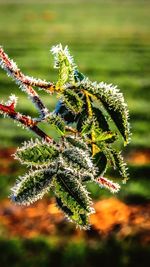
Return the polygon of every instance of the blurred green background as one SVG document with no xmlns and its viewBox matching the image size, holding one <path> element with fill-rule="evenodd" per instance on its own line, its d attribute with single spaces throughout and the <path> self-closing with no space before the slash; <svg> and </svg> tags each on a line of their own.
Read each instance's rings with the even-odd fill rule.
<svg viewBox="0 0 150 267">
<path fill-rule="evenodd" d="M 129 165 L 130 179 L 117 196 L 120 200 L 129 205 L 146 205 L 150 203 L 149 189 L 150 185 L 150 128 L 149 124 L 150 114 L 150 78 L 149 74 L 150 68 L 150 25 L 149 20 L 150 2 L 145 0 L 106 0 L 80 1 L 66 0 L 46 1 L 38 0 L 34 1 L 24 0 L 19 1 L 0 0 L 0 43 L 8 54 L 18 65 L 25 74 L 55 82 L 58 74 L 53 68 L 53 58 L 49 51 L 52 45 L 60 43 L 68 45 L 80 70 L 92 80 L 102 81 L 115 84 L 122 90 L 129 107 L 132 132 L 132 143 L 123 151 Z M 38 238 L 22 239 L 17 236 L 9 236 L 1 225 L 0 232 L 0 258 L 2 258 L 2 266 L 53 266 L 68 266 L 73 267 L 82 266 L 94 267 L 101 264 L 105 266 L 146 266 L 150 251 L 148 243 L 139 242 L 135 233 L 131 233 L 127 238 L 118 239 L 114 231 L 104 239 L 93 230 L 81 238 L 77 238 L 78 241 L 64 241 L 60 231 L 58 236 L 38 236 Z M 33 137 L 33 134 L 18 127 L 9 119 L 4 119 L 1 115 L 0 123 L 0 198 L 2 202 L 7 198 L 11 186 L 14 182 L 17 175 L 25 170 L 17 163 L 11 160 L 5 161 L 5 156 L 9 156 L 9 152 L 23 141 Z M 7 75 L 3 70 L 0 70 L 0 100 L 6 100 L 12 92 L 19 97 L 18 110 L 25 114 L 36 116 L 36 110 L 27 98 Z M 111 194 L 94 186 L 89 186 L 95 200 L 110 198 Z M 56 102 L 55 97 L 51 97 L 44 92 L 40 92 L 41 97 L 51 111 L 54 107 Z M 68 240 L 72 233 L 69 225 L 65 224 Z M 46 131 L 51 131 L 51 135 L 54 135 L 53 129 L 45 128 Z M 117 176 L 109 169 L 109 176 Z M 55 242 L 57 238 L 61 242 Z M 64 242 L 66 247 L 63 247 Z"/>
</svg>

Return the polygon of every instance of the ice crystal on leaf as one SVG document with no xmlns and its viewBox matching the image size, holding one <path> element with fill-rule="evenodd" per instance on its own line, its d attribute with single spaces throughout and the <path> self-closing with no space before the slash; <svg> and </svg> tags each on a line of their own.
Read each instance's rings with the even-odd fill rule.
<svg viewBox="0 0 150 267">
<path fill-rule="evenodd" d="M 119 136 L 123 137 L 125 146 L 130 142 L 130 132 L 128 110 L 123 95 L 117 87 L 111 84 L 92 82 L 82 73 L 78 69 L 71 55 L 67 46 L 64 47 L 60 44 L 52 47 L 51 52 L 54 56 L 54 68 L 58 69 L 58 79 L 56 83 L 49 82 L 24 75 L 13 61 L 8 56 L 0 46 L 0 65 L 28 96 L 39 112 L 39 117 L 32 118 L 16 111 L 17 97 L 11 95 L 6 103 L 0 102 L 0 113 L 9 117 L 25 128 L 31 130 L 39 137 L 24 143 L 16 152 L 14 157 L 22 163 L 28 165 L 29 171 L 25 175 L 19 178 L 12 189 L 11 198 L 13 201 L 21 205 L 29 205 L 45 195 L 44 194 L 52 190 L 56 198 L 56 204 L 65 214 L 67 218 L 81 228 L 89 229 L 89 215 L 94 212 L 91 199 L 87 187 L 87 182 L 93 182 L 98 185 L 107 189 L 114 193 L 118 192 L 120 188 L 119 184 L 108 179 L 103 176 L 109 166 L 119 171 L 124 183 L 128 178 L 127 168 L 120 151 L 114 148 Z M 44 90 L 49 94 L 57 93 L 58 97 L 58 102 L 53 112 L 50 112 L 40 98 L 35 87 L 39 90 Z M 55 141 L 38 126 L 39 122 L 43 122 L 54 126 L 60 136 L 59 141 Z M 112 127 L 112 121 L 116 127 Z"/>
</svg>

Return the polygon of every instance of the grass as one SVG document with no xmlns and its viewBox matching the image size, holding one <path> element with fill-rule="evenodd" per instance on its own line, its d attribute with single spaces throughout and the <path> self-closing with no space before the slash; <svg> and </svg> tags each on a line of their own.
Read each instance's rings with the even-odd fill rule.
<svg viewBox="0 0 150 267">
<path fill-rule="evenodd" d="M 97 263 L 100 261 L 102 265 L 105 265 L 106 267 L 110 266 L 110 258 L 111 260 L 111 266 L 114 267 L 118 266 L 119 267 L 140 267 L 142 262 L 143 267 L 147 267 L 147 260 L 149 260 L 149 254 L 150 250 L 149 247 L 141 246 L 139 243 L 135 244 L 132 239 L 125 240 L 125 242 L 121 242 L 120 240 L 115 240 L 112 235 L 108 240 L 103 241 L 96 242 L 98 243 L 89 242 L 89 244 L 82 239 L 78 241 L 74 240 L 68 240 L 65 244 L 61 244 L 61 241 L 56 247 L 55 240 L 53 243 L 50 238 L 47 240 L 44 238 L 39 238 L 23 240 L 12 238 L 8 241 L 9 240 L 0 239 L 0 251 L 1 261 L 2 265 L 6 267 L 10 266 L 10 259 L 11 261 L 11 267 L 17 267 L 21 266 L 23 267 L 30 266 L 34 267 L 38 265 L 39 266 L 60 266 L 64 267 L 69 265 L 71 267 L 81 267 L 79 266 L 92 267 L 97 266 Z M 5 250 L 7 250 L 7 256 L 6 258 L 3 252 Z"/>
<path fill-rule="evenodd" d="M 133 134 L 132 144 L 145 147 L 148 146 L 148 140 L 150 141 L 149 131 L 147 125 L 149 118 L 149 86 L 150 82 L 149 75 L 149 44 L 150 40 L 148 32 L 149 5 L 148 1 L 137 1 L 131 0 L 121 4 L 117 1 L 88 1 L 85 5 L 85 1 L 70 2 L 59 1 L 46 3 L 38 0 L 36 4 L 23 1 L 19 4 L 0 3 L 0 42 L 9 54 L 18 64 L 25 74 L 47 79 L 52 81 L 57 79 L 57 73 L 53 68 L 53 59 L 49 52 L 51 46 L 60 42 L 65 45 L 68 44 L 81 71 L 91 78 L 90 79 L 99 81 L 103 80 L 109 83 L 118 84 L 125 96 L 125 98 L 128 103 L 131 115 L 131 122 Z M 14 93 L 19 96 L 19 102 L 18 109 L 25 113 L 34 114 L 34 109 L 30 103 L 8 77 L 1 70 L 0 75 L 0 99 L 6 99 L 10 93 Z M 0 129 L 0 139 L 4 139 L 8 141 L 8 145 L 18 145 L 18 138 L 15 138 L 15 128 L 8 118 L 6 123 L 1 120 L 2 125 Z M 44 94 L 43 98 L 45 102 L 50 108 L 54 107 L 55 100 Z M 16 129 L 17 137 L 22 135 L 24 139 L 30 135 Z M 12 130 L 12 134 L 7 133 L 10 127 Z M 1 142 L 1 146 L 7 142 Z"/>
<path fill-rule="evenodd" d="M 138 1 L 132 0 L 123 2 L 115 1 L 85 1 L 66 1 L 41 1 L 39 0 L 35 2 L 23 1 L 19 3 L 0 2 L 0 42 L 4 47 L 6 51 L 18 64 L 22 71 L 26 74 L 56 82 L 57 76 L 57 71 L 53 69 L 53 58 L 49 52 L 51 46 L 60 42 L 65 45 L 68 44 L 71 51 L 81 71 L 87 75 L 92 80 L 105 81 L 109 83 L 117 84 L 123 93 L 128 104 L 130 112 L 132 133 L 132 141 L 128 149 L 137 148 L 149 148 L 150 144 L 150 135 L 148 127 L 148 122 L 150 117 L 149 100 L 150 95 L 149 90 L 150 81 L 149 74 L 149 46 L 150 42 L 149 33 L 149 9 L 150 5 L 148 1 Z M 9 119 L 0 118 L 0 147 L 19 146 L 21 142 L 35 136 L 31 132 L 25 131 L 17 126 Z M 11 93 L 15 93 L 19 97 L 18 110 L 25 114 L 37 116 L 35 108 L 21 91 L 6 75 L 4 71 L 0 70 L 0 99 L 6 100 Z M 40 91 L 43 101 L 52 111 L 56 103 L 56 98 L 50 96 Z M 41 125 L 41 127 L 55 137 L 55 132 L 53 128 L 49 126 Z M 132 177 L 138 175 L 135 167 Z"/>
</svg>

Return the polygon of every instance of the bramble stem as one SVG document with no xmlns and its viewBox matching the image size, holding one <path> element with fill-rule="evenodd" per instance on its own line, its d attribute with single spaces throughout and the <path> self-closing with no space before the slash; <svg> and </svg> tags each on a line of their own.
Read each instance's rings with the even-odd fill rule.
<svg viewBox="0 0 150 267">
<path fill-rule="evenodd" d="M 15 111 L 13 102 L 12 104 L 8 105 L 6 105 L 0 104 L 0 113 L 1 111 L 4 115 L 5 114 L 14 120 L 18 121 L 19 122 L 29 129 L 35 133 L 40 137 L 44 139 L 48 142 L 52 142 L 52 138 L 50 137 L 46 134 L 37 126 L 38 122 L 37 121 L 32 119 L 31 117 L 23 115 L 20 113 Z"/>
<path fill-rule="evenodd" d="M 2 63 L 0 64 L 3 64 L 3 68 L 7 69 L 10 73 L 11 77 L 12 76 L 21 82 L 27 85 L 35 86 L 49 90 L 50 90 L 54 91 L 52 90 L 56 87 L 55 86 L 53 83 L 44 81 L 45 80 L 38 79 L 28 76 L 24 75 L 17 66 L 15 62 L 14 64 L 14 61 L 9 59 L 8 55 L 5 53 L 2 47 L 0 47 L 0 56 Z"/>
<path fill-rule="evenodd" d="M 108 179 L 104 177 L 98 177 L 96 181 L 97 181 L 97 182 L 100 186 L 108 189 L 113 193 L 115 193 L 119 191 L 120 189 L 120 188 L 119 184 L 115 183 Z"/>
<path fill-rule="evenodd" d="M 34 90 L 32 86 L 44 87 L 45 88 L 49 89 L 52 87 L 53 89 L 53 85 L 52 83 L 48 83 L 39 79 L 32 78 L 23 74 L 14 62 L 13 60 L 10 60 L 8 56 L 0 46 L 0 57 L 1 59 L 0 64 L 3 69 L 7 72 L 8 76 L 10 76 L 14 79 L 17 84 L 19 84 L 21 89 L 27 93 L 29 97 L 33 102 L 36 106 L 36 107 L 39 111 L 41 118 L 44 118 L 48 112 L 48 110 L 43 103 L 40 98 L 36 91 Z"/>
</svg>

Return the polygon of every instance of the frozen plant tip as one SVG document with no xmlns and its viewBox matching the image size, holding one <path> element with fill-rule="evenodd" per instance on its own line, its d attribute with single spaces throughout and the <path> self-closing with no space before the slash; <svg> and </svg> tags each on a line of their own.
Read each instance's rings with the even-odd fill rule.
<svg viewBox="0 0 150 267">
<path fill-rule="evenodd" d="M 127 167 L 122 156 L 120 151 L 115 148 L 115 144 L 121 135 L 126 146 L 130 140 L 130 131 L 128 110 L 123 95 L 117 87 L 111 84 L 92 82 L 78 70 L 73 58 L 69 51 L 67 46 L 64 47 L 60 44 L 52 47 L 51 52 L 54 56 L 54 68 L 58 69 L 58 79 L 56 83 L 45 81 L 24 75 L 13 61 L 8 56 L 0 46 L 0 65 L 7 73 L 19 86 L 22 91 L 26 93 L 39 112 L 39 117 L 35 118 L 22 114 L 16 110 L 17 102 L 17 96 L 11 95 L 6 103 L 0 102 L 0 113 L 7 116 L 16 121 L 26 129 L 30 130 L 36 134 L 37 138 L 24 143 L 22 147 L 18 148 L 14 156 L 18 160 L 23 164 L 27 165 L 29 170 L 26 174 L 18 179 L 12 190 L 11 199 L 18 204 L 23 205 L 29 205 L 44 196 L 44 194 L 52 190 L 56 199 L 56 205 L 63 211 L 67 218 L 81 228 L 85 229 L 89 229 L 89 217 L 94 211 L 87 187 L 87 182 L 93 182 L 113 193 L 117 193 L 120 189 L 120 185 L 103 176 L 109 166 L 117 170 L 124 183 L 128 178 Z M 53 112 L 50 112 L 38 95 L 36 88 L 45 91 L 49 94 L 57 93 L 58 101 Z M 54 140 L 39 127 L 40 121 L 54 126 L 60 137 L 57 142 Z"/>
<path fill-rule="evenodd" d="M 97 177 L 97 182 L 98 182 L 100 186 L 108 189 L 113 193 L 115 193 L 119 191 L 120 189 L 120 185 L 111 181 L 108 179 L 103 177 L 99 177 L 98 179 Z"/>
</svg>

